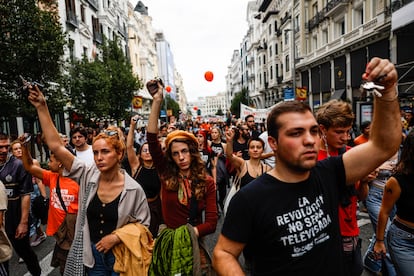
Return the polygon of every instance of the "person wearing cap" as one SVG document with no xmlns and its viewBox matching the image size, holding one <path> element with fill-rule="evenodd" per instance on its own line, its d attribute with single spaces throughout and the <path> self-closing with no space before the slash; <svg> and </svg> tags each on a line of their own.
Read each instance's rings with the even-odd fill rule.
<svg viewBox="0 0 414 276">
<path fill-rule="evenodd" d="M 193 134 L 182 130 L 176 130 L 169 133 L 165 140 L 165 153 L 161 150 L 161 145 L 158 139 L 158 118 L 163 98 L 163 86 L 158 82 L 158 87 L 153 96 L 153 102 L 147 128 L 147 139 L 149 146 L 150 153 L 153 159 L 153 164 L 156 168 L 160 176 L 161 182 L 161 189 L 162 211 L 165 225 L 169 228 L 176 229 L 188 223 L 192 225 L 195 234 L 199 239 L 207 235 L 215 232 L 218 218 L 216 200 L 216 187 L 213 178 L 208 174 L 203 161 L 198 150 L 198 140 Z"/>
</svg>

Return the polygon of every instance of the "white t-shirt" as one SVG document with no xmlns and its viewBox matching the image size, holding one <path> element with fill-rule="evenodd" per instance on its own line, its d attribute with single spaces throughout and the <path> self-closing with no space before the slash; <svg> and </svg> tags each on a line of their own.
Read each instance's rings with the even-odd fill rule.
<svg viewBox="0 0 414 276">
<path fill-rule="evenodd" d="M 94 158 L 92 148 L 89 144 L 87 149 L 83 151 L 75 150 L 76 156 L 81 160 L 85 162 L 88 166 L 92 166 L 94 163 Z"/>
<path fill-rule="evenodd" d="M 265 145 L 263 153 L 265 154 L 268 153 L 273 152 L 273 151 L 270 146 L 268 142 L 268 132 L 266 131 L 261 134 L 260 134 L 259 138 L 263 140 Z M 271 156 L 263 160 L 265 163 L 266 164 L 273 168 L 274 168 L 275 164 L 275 156 Z"/>
</svg>

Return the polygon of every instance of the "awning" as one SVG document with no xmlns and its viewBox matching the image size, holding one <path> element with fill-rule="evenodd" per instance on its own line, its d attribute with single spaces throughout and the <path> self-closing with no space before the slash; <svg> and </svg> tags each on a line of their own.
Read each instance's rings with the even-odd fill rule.
<svg viewBox="0 0 414 276">
<path fill-rule="evenodd" d="M 340 90 L 335 90 L 335 92 L 331 95 L 330 100 L 337 99 L 337 100 L 342 98 L 343 95 L 345 91 L 345 89 L 338 89 Z"/>
</svg>

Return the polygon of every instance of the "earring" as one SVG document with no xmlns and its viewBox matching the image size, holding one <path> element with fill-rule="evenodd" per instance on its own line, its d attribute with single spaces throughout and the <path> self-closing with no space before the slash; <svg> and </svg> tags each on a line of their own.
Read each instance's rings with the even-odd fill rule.
<svg viewBox="0 0 414 276">
<path fill-rule="evenodd" d="M 323 133 L 322 138 L 323 139 L 327 154 L 328 157 L 330 157 L 329 149 L 326 137 L 326 135 L 327 134 Z"/>
</svg>

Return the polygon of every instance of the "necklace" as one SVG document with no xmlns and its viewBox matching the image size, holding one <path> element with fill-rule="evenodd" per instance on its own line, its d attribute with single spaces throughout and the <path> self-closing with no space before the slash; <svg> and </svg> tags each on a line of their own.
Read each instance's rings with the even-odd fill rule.
<svg viewBox="0 0 414 276">
<path fill-rule="evenodd" d="M 256 178 L 260 176 L 261 174 L 261 170 L 258 171 L 258 168 L 262 166 L 261 165 L 260 159 L 255 167 L 254 165 L 253 165 L 251 161 L 253 160 L 249 160 L 249 162 L 253 170 L 256 175 Z"/>
</svg>

